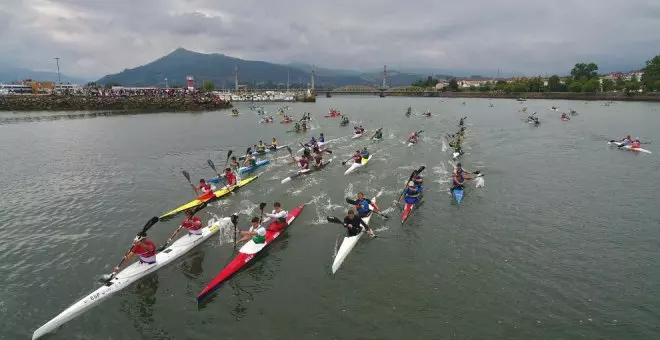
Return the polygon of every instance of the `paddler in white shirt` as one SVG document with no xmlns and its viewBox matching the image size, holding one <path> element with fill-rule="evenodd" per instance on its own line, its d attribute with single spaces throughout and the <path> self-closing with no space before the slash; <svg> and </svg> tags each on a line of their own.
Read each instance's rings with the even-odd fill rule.
<svg viewBox="0 0 660 340">
<path fill-rule="evenodd" d="M 266 213 L 265 215 L 269 218 L 279 222 L 286 222 L 286 216 L 289 213 L 281 208 L 281 203 L 279 202 L 274 202 L 273 206 L 274 210 L 270 214 Z"/>
<path fill-rule="evenodd" d="M 244 236 L 236 242 L 244 242 L 249 241 L 251 238 L 255 244 L 264 243 L 266 238 L 266 228 L 259 224 L 259 220 L 260 221 L 259 217 L 253 217 L 251 221 L 251 225 L 249 230 L 239 232 Z"/>
</svg>

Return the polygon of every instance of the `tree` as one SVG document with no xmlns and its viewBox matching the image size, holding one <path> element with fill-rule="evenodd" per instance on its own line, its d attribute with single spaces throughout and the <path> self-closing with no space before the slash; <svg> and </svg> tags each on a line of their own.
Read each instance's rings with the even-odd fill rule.
<svg viewBox="0 0 660 340">
<path fill-rule="evenodd" d="M 511 87 L 512 92 L 516 92 L 521 93 L 530 91 L 528 85 L 524 82 L 517 82 L 513 84 L 512 89 Z"/>
<path fill-rule="evenodd" d="M 202 85 L 202 89 L 205 91 L 210 92 L 214 90 L 215 90 L 215 86 L 213 82 L 209 80 L 204 80 Z"/>
<path fill-rule="evenodd" d="M 602 82 L 601 87 L 602 85 L 602 91 L 605 92 L 610 92 L 614 90 L 615 88 L 615 84 L 613 80 L 609 79 L 603 79 Z"/>
<path fill-rule="evenodd" d="M 578 80 L 575 80 L 568 84 L 568 90 L 571 92 L 581 92 L 583 84 Z"/>
<path fill-rule="evenodd" d="M 544 86 L 543 80 L 539 77 L 537 77 L 528 80 L 527 84 L 529 92 L 541 92 Z"/>
<path fill-rule="evenodd" d="M 637 78 L 634 74 L 631 79 L 631 80 L 626 82 L 625 89 L 626 93 L 637 92 L 638 92 L 641 87 L 641 85 L 637 79 Z"/>
<path fill-rule="evenodd" d="M 597 92 L 600 88 L 600 82 L 598 78 L 592 78 L 592 79 L 585 81 L 582 86 L 582 92 Z"/>
<path fill-rule="evenodd" d="M 455 78 L 451 78 L 447 87 L 452 91 L 458 91 L 458 83 L 456 79 Z"/>
<path fill-rule="evenodd" d="M 559 76 L 555 75 L 552 75 L 548 80 L 548 87 L 551 92 L 562 92 L 562 85 Z"/>
<path fill-rule="evenodd" d="M 644 73 L 641 78 L 641 82 L 648 91 L 660 91 L 660 87 L 657 85 L 660 80 L 660 54 L 651 59 L 646 62 L 646 66 L 644 70 Z"/>
<path fill-rule="evenodd" d="M 412 83 L 412 86 L 419 87 L 435 87 L 439 80 L 432 77 L 433 76 L 429 76 L 425 79 L 421 79 L 416 81 Z"/>
<path fill-rule="evenodd" d="M 575 80 L 582 79 L 589 79 L 594 78 L 598 76 L 597 72 L 598 68 L 597 64 L 593 63 L 577 63 L 571 71 L 571 74 Z"/>
<path fill-rule="evenodd" d="M 625 80 L 619 77 L 619 78 L 616 79 L 615 84 L 615 89 L 618 91 L 623 91 L 625 87 L 626 83 Z"/>
</svg>

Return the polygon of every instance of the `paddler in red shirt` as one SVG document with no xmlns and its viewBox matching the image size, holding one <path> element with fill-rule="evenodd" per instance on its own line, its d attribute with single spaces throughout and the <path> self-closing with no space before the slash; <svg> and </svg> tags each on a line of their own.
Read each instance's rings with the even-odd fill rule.
<svg viewBox="0 0 660 340">
<path fill-rule="evenodd" d="M 203 225 L 201 219 L 198 217 L 193 215 L 191 210 L 186 210 L 184 218 L 180 225 L 180 227 L 176 229 L 174 233 L 170 236 L 167 242 L 168 244 L 172 242 L 173 239 L 179 231 L 183 228 L 187 230 L 189 235 L 201 235 L 202 233 Z"/>
<path fill-rule="evenodd" d="M 229 186 L 233 186 L 237 184 L 237 179 L 236 175 L 232 172 L 231 168 L 226 168 L 224 174 L 227 181 L 227 185 Z"/>
<path fill-rule="evenodd" d="M 200 185 L 196 187 L 192 187 L 196 190 L 201 190 L 203 195 L 205 195 L 211 193 L 212 193 L 212 188 L 210 184 L 206 183 L 204 179 L 200 179 Z"/>
<path fill-rule="evenodd" d="M 137 254 L 139 258 L 139 262 L 143 264 L 152 264 L 156 263 L 156 259 L 157 249 L 156 244 L 146 238 L 146 233 L 139 233 L 134 240 L 133 246 L 128 254 L 127 254 L 122 262 L 123 263 L 129 260 L 136 254 Z M 115 267 L 114 270 L 115 273 L 119 271 L 119 267 Z"/>
</svg>

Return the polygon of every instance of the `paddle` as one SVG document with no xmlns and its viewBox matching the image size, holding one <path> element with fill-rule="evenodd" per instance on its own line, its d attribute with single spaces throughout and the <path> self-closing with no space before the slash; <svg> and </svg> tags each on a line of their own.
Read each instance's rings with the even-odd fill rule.
<svg viewBox="0 0 660 340">
<path fill-rule="evenodd" d="M 421 166 L 420 168 L 413 171 L 410 176 L 408 180 L 406 181 L 405 186 L 396 202 L 399 202 L 403 196 L 409 182 L 418 174 L 422 172 L 425 168 L 425 166 Z"/>
<path fill-rule="evenodd" d="M 142 229 L 137 235 L 144 234 L 146 235 L 146 231 L 147 231 L 155 224 L 159 221 L 159 217 L 152 217 L 145 225 Z M 113 273 L 108 275 L 107 274 L 102 278 L 102 282 L 107 283 L 109 283 L 116 275 L 118 271 L 113 271 Z M 117 269 L 123 264 L 126 259 L 126 257 L 130 254 L 132 249 L 132 244 L 131 247 L 126 253 L 120 262 L 115 268 L 117 268 Z"/>
<path fill-rule="evenodd" d="M 296 160 L 290 147 L 288 146 L 286 146 L 286 148 L 292 158 L 294 164 L 295 162 L 296 164 Z"/>
<path fill-rule="evenodd" d="M 380 127 L 382 128 L 377 129 L 373 136 L 369 139 L 370 141 L 384 128 Z"/>
<path fill-rule="evenodd" d="M 181 224 L 175 231 L 162 246 L 157 249 L 158 253 L 164 250 L 169 244 L 176 235 L 183 227 Z M 209 203 L 205 202 L 194 208 L 191 212 L 192 212 L 191 217 L 195 215 L 196 213 L 205 208 L 208 204 Z"/>
<path fill-rule="evenodd" d="M 236 213 L 232 214 L 231 219 L 231 220 L 234 227 L 234 249 L 236 245 L 237 225 L 238 221 L 238 216 Z"/>
<path fill-rule="evenodd" d="M 343 221 L 336 217 L 332 216 L 325 217 L 328 222 L 333 223 L 340 224 L 345 227 Z M 378 237 L 377 235 L 373 234 L 370 236 L 374 238 Z M 373 233 L 373 231 L 370 227 L 369 230 L 372 230 Z"/>
<path fill-rule="evenodd" d="M 371 205 L 369 205 L 370 210 L 374 213 L 386 219 L 389 219 L 389 216 L 385 214 L 380 213 L 379 211 L 373 210 Z M 346 198 L 345 201 L 349 204 L 353 205 L 357 205 L 357 201 L 353 200 L 349 198 Z"/>
<path fill-rule="evenodd" d="M 332 151 L 326 148 L 327 149 L 321 150 L 320 148 L 318 149 L 322 152 L 326 152 L 330 154 L 332 154 Z M 304 144 L 299 142 L 299 146 L 300 145 L 305 149 L 310 147 Z"/>
<path fill-rule="evenodd" d="M 353 155 L 351 155 L 351 157 L 345 161 L 344 162 L 343 160 L 341 164 L 343 165 L 347 165 L 345 164 L 353 158 Z"/>
<path fill-rule="evenodd" d="M 193 185 L 191 181 L 190 174 L 185 170 L 183 170 L 182 173 L 189 183 L 193 189 L 196 195 L 198 196 L 199 194 L 197 190 L 194 185 Z"/>
</svg>

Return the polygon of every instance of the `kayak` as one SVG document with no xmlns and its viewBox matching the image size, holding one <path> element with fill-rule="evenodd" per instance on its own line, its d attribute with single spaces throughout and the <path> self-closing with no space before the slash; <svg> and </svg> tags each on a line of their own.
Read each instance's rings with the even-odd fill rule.
<svg viewBox="0 0 660 340">
<path fill-rule="evenodd" d="M 355 134 L 351 137 L 354 139 L 361 138 L 359 137 L 365 136 L 363 135 L 367 132 L 366 131 L 358 134 Z"/>
<path fill-rule="evenodd" d="M 651 154 L 652 152 L 646 149 L 641 148 L 634 148 L 629 145 L 625 145 L 624 147 L 622 142 L 611 141 L 607 143 L 609 144 L 607 145 L 612 145 L 631 151 L 646 153 Z"/>
<path fill-rule="evenodd" d="M 285 124 L 292 123 L 295 121 L 293 120 L 284 120 L 286 121 L 281 121 L 281 124 Z"/>
<path fill-rule="evenodd" d="M 405 204 L 401 219 L 401 224 L 403 224 L 414 210 L 420 205 L 423 203 L 423 195 L 418 202 L 414 204 L 406 203 Z"/>
<path fill-rule="evenodd" d="M 323 163 L 320 167 L 316 168 L 312 165 L 310 165 L 310 168 L 305 170 L 301 170 L 290 176 L 282 180 L 281 183 L 284 184 L 290 181 L 295 178 L 299 177 L 299 176 L 308 174 L 313 172 L 319 170 L 323 169 L 325 166 L 334 160 L 334 156 L 333 158 L 329 159 Z"/>
<path fill-rule="evenodd" d="M 461 152 L 453 152 L 452 157 L 453 159 L 457 159 L 459 157 L 464 153 Z"/>
<path fill-rule="evenodd" d="M 256 151 L 252 152 L 252 153 L 253 156 L 257 156 L 276 152 L 284 148 L 286 148 L 287 145 L 281 145 L 283 146 L 279 146 L 275 149 L 266 148 L 265 151 Z M 243 156 L 241 156 L 240 155 L 239 160 L 243 160 L 247 157 Z"/>
<path fill-rule="evenodd" d="M 201 196 L 196 199 L 173 210 L 166 213 L 159 217 L 161 219 L 167 219 L 172 217 L 188 209 L 193 208 L 200 205 L 205 202 L 211 199 L 217 199 L 222 197 L 228 194 L 233 191 L 224 186 L 223 188 L 214 192 L 212 196 L 210 195 L 203 197 Z M 248 184 L 259 177 L 259 174 L 239 181 L 236 189 L 240 188 Z"/>
<path fill-rule="evenodd" d="M 412 146 L 416 145 L 416 142 L 411 142 L 409 141 L 407 145 L 407 146 L 411 147 L 409 146 Z"/>
<path fill-rule="evenodd" d="M 238 254 L 197 296 L 198 303 L 217 289 L 225 282 L 238 272 L 249 264 L 256 256 L 259 253 L 266 248 L 281 235 L 282 235 L 288 226 L 294 221 L 304 208 L 304 203 L 287 213 L 286 222 L 274 221 L 267 227 L 265 242 L 257 244 L 252 240 L 249 241 L 239 249 Z"/>
<path fill-rule="evenodd" d="M 227 217 L 208 226 L 203 228 L 201 235 L 197 235 L 189 234 L 178 239 L 168 247 L 156 254 L 156 263 L 152 264 L 143 264 L 138 261 L 126 267 L 107 283 L 93 292 L 72 305 L 68 308 L 39 328 L 33 333 L 32 340 L 37 339 L 55 330 L 59 327 L 101 303 L 112 296 L 144 277 L 169 264 L 205 241 L 218 232 L 221 228 L 231 226 L 231 218 Z"/>
<path fill-rule="evenodd" d="M 272 123 L 275 121 L 273 120 L 261 120 L 260 123 L 264 124 L 268 123 Z"/>
<path fill-rule="evenodd" d="M 327 144 L 331 142 L 329 139 L 328 141 L 322 142 L 317 142 L 318 147 L 320 148 L 322 146 Z M 302 148 L 298 150 L 297 153 L 302 153 L 305 149 L 306 148 Z M 310 147 L 309 144 L 304 144 L 309 147 Z"/>
<path fill-rule="evenodd" d="M 566 118 L 561 118 L 562 121 L 567 121 L 570 119 Z"/>
<path fill-rule="evenodd" d="M 251 172 L 262 166 L 269 164 L 272 161 L 269 159 L 264 159 L 266 160 L 261 160 L 257 162 L 254 166 L 248 167 L 243 167 L 239 168 L 238 172 L 239 174 L 243 174 Z M 206 181 L 208 183 L 220 183 L 225 176 L 221 173 L 221 177 L 217 176 Z"/>
<path fill-rule="evenodd" d="M 363 167 L 364 166 L 369 162 L 373 155 L 374 154 L 370 154 L 368 158 L 362 158 L 362 159 L 361 163 L 353 163 L 344 173 L 344 175 L 347 175 L 359 168 Z"/>
<path fill-rule="evenodd" d="M 452 191 L 455 198 L 458 204 L 460 204 L 464 195 L 464 189 L 453 189 Z"/>
<path fill-rule="evenodd" d="M 334 259 L 332 266 L 332 272 L 334 275 L 348 255 L 355 246 L 360 238 L 363 234 L 364 230 L 358 234 L 354 236 L 346 236 L 343 240 L 337 253 Z M 362 218 L 363 222 L 368 225 L 373 212 L 366 217 Z M 376 203 L 376 196 L 370 200 L 374 203 Z"/>
</svg>

